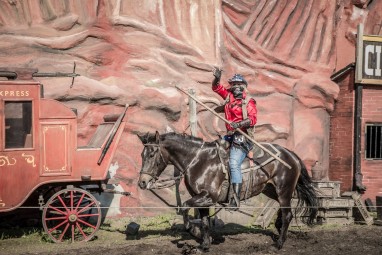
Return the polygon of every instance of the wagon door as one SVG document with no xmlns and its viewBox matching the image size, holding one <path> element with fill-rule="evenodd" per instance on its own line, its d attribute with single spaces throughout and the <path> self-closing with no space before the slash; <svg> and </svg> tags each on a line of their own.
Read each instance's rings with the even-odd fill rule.
<svg viewBox="0 0 382 255">
<path fill-rule="evenodd" d="M 70 141 L 70 124 L 63 122 L 59 123 L 55 122 L 40 122 L 40 134 L 41 156 L 41 176 L 58 175 L 70 175 L 71 171 L 69 161 L 70 163 L 70 155 L 69 151 Z"/>
</svg>

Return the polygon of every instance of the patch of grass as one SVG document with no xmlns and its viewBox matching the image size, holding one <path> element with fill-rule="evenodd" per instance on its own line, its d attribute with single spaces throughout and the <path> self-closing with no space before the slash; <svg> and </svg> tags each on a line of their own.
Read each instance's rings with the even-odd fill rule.
<svg viewBox="0 0 382 255">
<path fill-rule="evenodd" d="M 0 229 L 0 240 L 2 240 L 14 238 L 30 238 L 34 236 L 39 235 L 43 231 L 39 228 L 31 227 L 25 227 L 23 228 L 17 227 L 13 228 L 9 228 L 3 229 L 5 228 Z"/>
<path fill-rule="evenodd" d="M 171 221 L 172 221 L 174 217 L 173 215 L 166 214 L 164 215 L 160 215 L 152 218 L 142 219 L 141 223 L 141 229 L 144 230 L 162 230 L 167 229 L 171 227 Z"/>
<path fill-rule="evenodd" d="M 131 235 L 127 234 L 125 238 L 131 240 L 143 238 L 148 239 L 156 238 L 164 236 L 175 236 L 180 234 L 176 231 L 175 220 L 177 216 L 173 213 L 168 214 L 164 214 L 153 217 L 128 217 L 117 219 L 106 219 L 102 225 L 101 225 L 100 229 L 105 230 L 109 232 L 115 232 L 126 233 L 126 229 L 129 224 L 133 222 L 139 224 L 139 230 L 137 235 Z M 183 219 L 181 222 L 183 223 Z"/>
</svg>

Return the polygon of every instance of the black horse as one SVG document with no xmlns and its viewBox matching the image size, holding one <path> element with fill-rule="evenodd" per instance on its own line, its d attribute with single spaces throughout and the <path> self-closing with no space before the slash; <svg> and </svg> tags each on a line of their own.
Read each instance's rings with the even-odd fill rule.
<svg viewBox="0 0 382 255">
<path fill-rule="evenodd" d="M 205 142 L 201 139 L 190 136 L 171 133 L 161 135 L 157 132 L 153 134 L 149 134 L 139 137 L 144 146 L 142 153 L 142 166 L 138 184 L 141 189 L 151 189 L 156 181 L 168 164 L 173 164 L 184 176 L 185 185 L 192 198 L 183 203 L 182 208 L 185 228 L 195 236 L 202 239 L 201 249 L 209 250 L 210 245 L 209 220 L 209 207 L 217 203 L 224 203 L 228 201 L 227 180 L 223 154 L 218 153 L 225 150 L 215 142 Z M 313 225 L 317 212 L 317 197 L 306 168 L 298 156 L 285 148 L 275 144 L 261 144 L 269 149 L 279 153 L 279 157 L 290 165 L 291 170 L 276 160 L 270 160 L 270 157 L 261 151 L 257 155 L 256 163 L 260 166 L 253 172 L 251 180 L 243 181 L 243 189 L 240 198 L 251 197 L 262 193 L 279 202 L 280 208 L 275 225 L 279 233 L 276 243 L 277 248 L 281 249 L 286 239 L 287 230 L 292 219 L 291 200 L 295 190 L 297 194 L 298 201 L 296 213 L 302 215 L 308 225 Z M 191 223 L 189 218 L 188 211 L 190 207 L 197 207 L 202 220 L 201 227 Z"/>
</svg>

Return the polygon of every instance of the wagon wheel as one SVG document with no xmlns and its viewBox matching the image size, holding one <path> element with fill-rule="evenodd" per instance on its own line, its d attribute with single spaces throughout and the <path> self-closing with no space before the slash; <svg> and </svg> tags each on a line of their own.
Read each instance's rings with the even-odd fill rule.
<svg viewBox="0 0 382 255">
<path fill-rule="evenodd" d="M 42 220 L 44 229 L 51 239 L 56 243 L 68 240 L 72 242 L 78 242 L 87 241 L 91 239 L 99 228 L 101 221 L 101 210 L 98 202 L 93 195 L 84 190 L 76 188 L 68 188 L 55 193 L 47 202 L 43 210 Z"/>
</svg>

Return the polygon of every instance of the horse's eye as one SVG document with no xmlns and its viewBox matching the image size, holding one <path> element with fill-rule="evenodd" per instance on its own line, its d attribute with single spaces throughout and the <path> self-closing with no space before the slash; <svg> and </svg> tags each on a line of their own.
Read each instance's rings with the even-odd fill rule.
<svg viewBox="0 0 382 255">
<path fill-rule="evenodd" d="M 151 157 L 151 158 L 155 156 L 156 153 L 157 152 L 153 151 L 149 153 L 149 157 Z"/>
</svg>

